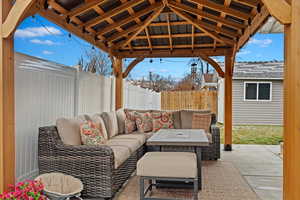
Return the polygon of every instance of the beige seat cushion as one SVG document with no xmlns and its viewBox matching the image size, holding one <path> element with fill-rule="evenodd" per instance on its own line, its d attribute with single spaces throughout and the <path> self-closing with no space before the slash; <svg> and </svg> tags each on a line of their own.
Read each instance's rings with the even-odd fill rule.
<svg viewBox="0 0 300 200">
<path fill-rule="evenodd" d="M 125 123 L 126 115 L 124 111 L 124 109 L 120 109 L 116 111 L 117 120 L 118 126 L 118 134 L 121 134 L 125 133 Z"/>
<path fill-rule="evenodd" d="M 112 150 L 114 154 L 114 166 L 116 170 L 119 166 L 120 166 L 130 157 L 131 153 L 128 147 L 115 145 L 109 145 L 108 143 L 108 145 Z"/>
<path fill-rule="evenodd" d="M 56 120 L 56 124 L 59 135 L 63 143 L 67 145 L 73 145 L 78 146 L 76 145 L 81 145 L 80 125 L 80 124 L 82 121 L 83 120 L 75 119 L 60 118 Z"/>
<path fill-rule="evenodd" d="M 121 139 L 113 138 L 109 140 L 108 140 L 106 144 L 110 146 L 114 145 L 119 146 L 123 146 L 129 148 L 131 153 L 135 152 L 138 148 L 142 146 L 139 142 L 138 140 L 134 139 L 127 139 L 123 138 Z"/>
<path fill-rule="evenodd" d="M 191 129 L 192 127 L 192 122 L 194 113 L 204 114 L 211 113 L 210 110 L 182 110 L 180 113 L 181 124 L 181 128 L 184 129 Z"/>
<path fill-rule="evenodd" d="M 138 133 L 134 132 L 136 133 L 126 134 L 118 135 L 112 138 L 113 139 L 130 139 L 137 140 L 141 146 L 142 145 L 146 142 L 146 135 L 142 133 Z"/>
<path fill-rule="evenodd" d="M 102 118 L 105 124 L 106 130 L 108 134 L 108 137 L 111 138 L 116 135 L 118 134 L 118 124 L 117 119 L 116 112 L 103 112 L 101 115 Z"/>
<path fill-rule="evenodd" d="M 137 175 L 140 176 L 168 177 L 177 178 L 193 178 L 197 177 L 197 158 L 195 153 L 183 152 L 148 152 L 138 161 L 137 166 Z"/>
</svg>

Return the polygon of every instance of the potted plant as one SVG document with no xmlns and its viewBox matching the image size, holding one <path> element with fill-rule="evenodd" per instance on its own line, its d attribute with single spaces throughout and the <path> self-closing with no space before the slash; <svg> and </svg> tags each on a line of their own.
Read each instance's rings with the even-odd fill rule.
<svg viewBox="0 0 300 200">
<path fill-rule="evenodd" d="M 10 191 L 0 194 L 0 200 L 44 200 L 48 199 L 44 196 L 42 192 L 44 188 L 44 185 L 39 181 L 25 180 L 27 181 L 21 182 L 20 182 L 15 185 L 10 186 Z"/>
</svg>

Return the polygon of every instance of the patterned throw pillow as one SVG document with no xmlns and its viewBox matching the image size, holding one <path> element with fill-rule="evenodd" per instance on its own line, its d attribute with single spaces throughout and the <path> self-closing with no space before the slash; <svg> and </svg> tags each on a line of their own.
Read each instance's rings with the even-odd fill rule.
<svg viewBox="0 0 300 200">
<path fill-rule="evenodd" d="M 139 132 L 143 133 L 150 132 L 153 130 L 153 126 L 152 117 L 150 112 L 140 113 L 136 112 L 135 115 L 137 128 Z"/>
<path fill-rule="evenodd" d="M 193 115 L 192 122 L 192 129 L 204 129 L 206 133 L 209 133 L 210 132 L 211 118 L 211 114 L 194 113 Z"/>
<path fill-rule="evenodd" d="M 170 128 L 170 129 L 174 128 L 174 124 L 171 112 L 152 112 L 151 115 L 152 115 L 153 123 L 153 131 L 156 132 L 161 129 L 165 129 Z"/>
<path fill-rule="evenodd" d="M 129 134 L 137 130 L 136 121 L 135 115 L 135 111 L 125 111 L 126 118 L 125 119 L 125 134 Z"/>
<path fill-rule="evenodd" d="M 102 127 L 97 127 L 97 126 L 94 122 L 90 121 L 84 121 L 80 126 L 81 139 L 83 144 L 86 145 L 98 145 L 102 144 L 106 142 L 106 140 L 104 136 L 102 131 Z"/>
</svg>

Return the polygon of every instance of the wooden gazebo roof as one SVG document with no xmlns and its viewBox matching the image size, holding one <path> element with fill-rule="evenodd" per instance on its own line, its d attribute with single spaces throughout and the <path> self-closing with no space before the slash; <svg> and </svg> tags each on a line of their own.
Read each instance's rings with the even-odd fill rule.
<svg viewBox="0 0 300 200">
<path fill-rule="evenodd" d="M 48 0 L 39 12 L 42 16 L 63 27 L 112 55 L 119 57 L 189 57 L 203 55 L 210 56 L 225 55 L 227 51 L 233 49 L 238 50 L 261 25 L 263 21 L 267 19 L 269 13 L 260 0 Z"/>
</svg>

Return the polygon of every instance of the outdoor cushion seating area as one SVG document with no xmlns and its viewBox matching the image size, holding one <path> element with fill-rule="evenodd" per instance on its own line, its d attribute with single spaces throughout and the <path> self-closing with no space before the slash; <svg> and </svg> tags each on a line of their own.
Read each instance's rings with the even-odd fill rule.
<svg viewBox="0 0 300 200">
<path fill-rule="evenodd" d="M 143 132 L 134 129 L 133 132 L 125 134 L 126 130 L 126 114 L 129 112 L 148 113 L 165 113 L 168 111 L 146 110 L 137 110 L 121 109 L 115 112 L 106 112 L 92 116 L 82 115 L 74 119 L 57 119 L 56 126 L 44 127 L 39 128 L 39 169 L 40 174 L 52 172 L 59 172 L 74 176 L 82 181 L 84 185 L 83 195 L 91 197 L 108 199 L 112 198 L 130 176 L 136 170 L 137 162 L 147 151 L 146 141 L 156 132 Z M 190 129 L 195 128 L 193 121 L 194 115 L 210 116 L 209 125 L 210 133 L 206 133 L 210 139 L 210 146 L 202 148 L 202 160 L 217 160 L 220 156 L 220 133 L 219 129 L 216 125 L 215 115 L 207 110 L 182 110 L 169 112 L 172 119 L 172 128 L 179 129 Z M 103 142 L 99 145 L 83 145 L 83 141 L 81 135 L 82 128 L 80 124 L 91 120 L 96 124 L 102 134 L 100 138 Z"/>
</svg>

